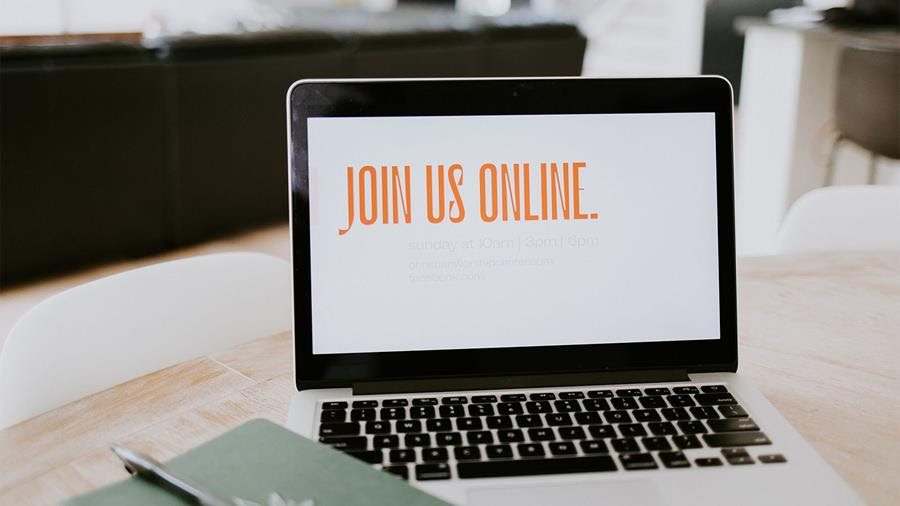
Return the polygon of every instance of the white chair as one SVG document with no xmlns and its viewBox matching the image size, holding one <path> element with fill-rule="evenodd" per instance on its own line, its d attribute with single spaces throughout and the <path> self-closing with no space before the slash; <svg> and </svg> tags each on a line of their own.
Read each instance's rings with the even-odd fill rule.
<svg viewBox="0 0 900 506">
<path fill-rule="evenodd" d="M 811 191 L 798 198 L 788 211 L 779 233 L 778 253 L 795 253 L 837 251 L 900 251 L 900 186 L 832 186 Z"/>
<path fill-rule="evenodd" d="M 40 303 L 23 316 L 12 329 L 0 354 L 0 429 L 66 403 L 153 371 L 247 341 L 291 329 L 291 266 L 281 259 L 258 253 L 224 253 L 166 262 L 110 276 L 64 291 Z"/>
</svg>

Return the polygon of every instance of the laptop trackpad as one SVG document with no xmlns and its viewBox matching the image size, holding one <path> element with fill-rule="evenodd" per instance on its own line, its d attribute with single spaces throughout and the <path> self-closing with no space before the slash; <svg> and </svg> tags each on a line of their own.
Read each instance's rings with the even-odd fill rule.
<svg viewBox="0 0 900 506">
<path fill-rule="evenodd" d="M 514 505 L 523 506 L 538 505 L 595 506 L 602 505 L 637 504 L 653 506 L 666 503 L 653 482 L 648 479 L 632 480 L 544 485 L 536 485 L 502 488 L 475 488 L 468 491 L 467 506 L 481 506 Z"/>
</svg>

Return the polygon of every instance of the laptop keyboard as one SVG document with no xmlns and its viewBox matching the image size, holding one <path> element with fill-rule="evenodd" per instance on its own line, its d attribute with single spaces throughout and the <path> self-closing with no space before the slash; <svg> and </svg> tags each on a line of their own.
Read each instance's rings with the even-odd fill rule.
<svg viewBox="0 0 900 506">
<path fill-rule="evenodd" d="M 769 439 L 724 385 L 684 385 L 660 387 L 545 391 L 529 393 L 508 393 L 336 400 L 320 402 L 317 431 L 319 441 L 401 477 L 419 481 L 590 472 L 741 465 L 781 463 L 787 460 L 779 453 L 758 454 L 755 460 L 746 447 L 772 445 Z"/>
</svg>

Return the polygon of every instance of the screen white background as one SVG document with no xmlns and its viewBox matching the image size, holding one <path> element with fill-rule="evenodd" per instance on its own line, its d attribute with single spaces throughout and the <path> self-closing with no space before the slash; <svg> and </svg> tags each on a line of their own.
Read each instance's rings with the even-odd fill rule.
<svg viewBox="0 0 900 506">
<path fill-rule="evenodd" d="M 422 117 L 314 118 L 308 120 L 310 191 L 313 354 L 715 339 L 719 334 L 714 113 L 669 113 L 657 114 Z M 540 162 L 584 161 L 588 166 L 581 170 L 581 210 L 599 215 L 595 220 L 482 222 L 479 211 L 479 169 L 484 162 L 531 163 L 532 212 L 539 214 Z M 357 217 L 346 236 L 337 233 L 347 225 L 347 166 L 411 164 L 412 223 L 362 225 Z M 465 177 L 460 188 L 467 215 L 462 222 L 433 224 L 426 219 L 426 164 L 463 164 Z"/>
</svg>

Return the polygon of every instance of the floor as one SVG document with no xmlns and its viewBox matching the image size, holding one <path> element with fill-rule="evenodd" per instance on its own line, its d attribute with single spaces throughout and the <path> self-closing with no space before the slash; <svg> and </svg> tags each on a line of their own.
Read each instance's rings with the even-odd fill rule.
<svg viewBox="0 0 900 506">
<path fill-rule="evenodd" d="M 234 251 L 255 251 L 289 259 L 290 250 L 288 226 L 284 224 L 247 232 L 181 249 L 169 251 L 158 255 L 115 262 L 65 275 L 14 287 L 0 292 L 0 350 L 16 321 L 32 307 L 47 298 L 66 289 L 97 279 L 135 268 L 170 260 L 200 255 Z"/>
</svg>

